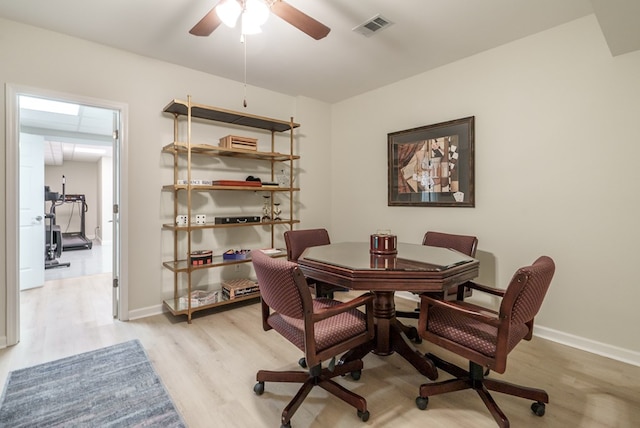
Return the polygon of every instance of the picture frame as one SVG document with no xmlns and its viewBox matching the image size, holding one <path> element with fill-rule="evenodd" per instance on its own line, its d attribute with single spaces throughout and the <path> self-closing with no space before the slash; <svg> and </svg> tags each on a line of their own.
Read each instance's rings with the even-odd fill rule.
<svg viewBox="0 0 640 428">
<path fill-rule="evenodd" d="M 475 131 L 475 116 L 463 118 L 396 132 L 388 133 L 388 206 L 475 207 L 475 185 L 474 181 L 475 171 L 474 161 Z"/>
</svg>

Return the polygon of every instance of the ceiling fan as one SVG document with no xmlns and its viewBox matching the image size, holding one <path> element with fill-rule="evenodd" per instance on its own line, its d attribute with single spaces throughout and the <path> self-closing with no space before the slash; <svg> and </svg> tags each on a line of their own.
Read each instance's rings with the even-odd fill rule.
<svg viewBox="0 0 640 428">
<path fill-rule="evenodd" d="M 265 9 L 268 17 L 268 10 L 272 13 L 316 40 L 322 39 L 330 32 L 330 28 L 323 24 L 282 0 L 221 0 L 188 32 L 197 36 L 209 36 L 223 21 L 227 25 L 233 27 L 239 16 L 241 18 L 243 26 L 242 34 L 250 34 L 249 30 L 243 29 L 246 25 L 245 20 L 250 13 L 250 8 L 255 7 Z M 230 19 L 224 19 L 220 17 L 225 16 L 230 15 Z"/>
</svg>

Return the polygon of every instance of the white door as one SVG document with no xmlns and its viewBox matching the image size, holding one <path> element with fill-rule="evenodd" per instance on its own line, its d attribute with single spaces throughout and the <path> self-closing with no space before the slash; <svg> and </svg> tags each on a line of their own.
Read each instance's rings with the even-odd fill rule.
<svg viewBox="0 0 640 428">
<path fill-rule="evenodd" d="M 44 192 L 44 137 L 20 132 L 19 143 L 20 174 L 19 219 L 19 254 L 20 290 L 24 290 L 43 286 L 45 278 L 44 274 L 45 246 L 45 222 L 44 217 L 45 213 Z"/>
</svg>

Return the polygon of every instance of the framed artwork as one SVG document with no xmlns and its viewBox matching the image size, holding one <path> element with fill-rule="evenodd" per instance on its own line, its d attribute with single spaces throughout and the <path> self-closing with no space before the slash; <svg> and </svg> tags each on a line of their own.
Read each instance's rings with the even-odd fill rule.
<svg viewBox="0 0 640 428">
<path fill-rule="evenodd" d="M 453 207 L 475 207 L 474 182 L 474 116 L 469 117 L 388 134 L 388 206 L 430 206 Z"/>
</svg>

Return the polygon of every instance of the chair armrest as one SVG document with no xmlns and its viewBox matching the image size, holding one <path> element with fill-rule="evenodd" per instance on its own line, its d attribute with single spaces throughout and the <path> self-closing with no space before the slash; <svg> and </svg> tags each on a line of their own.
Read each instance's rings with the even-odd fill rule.
<svg viewBox="0 0 640 428">
<path fill-rule="evenodd" d="M 365 293 L 351 300 L 332 307 L 320 310 L 314 313 L 313 316 L 314 322 L 329 318 L 360 306 L 367 305 L 372 307 L 374 296 L 372 293 Z"/>
<path fill-rule="evenodd" d="M 456 301 L 447 301 L 433 298 L 425 294 L 421 294 L 421 305 L 420 316 L 422 317 L 428 305 L 435 306 L 459 313 L 477 320 L 489 325 L 497 327 L 501 324 L 501 320 L 499 318 L 497 313 L 495 316 L 490 316 L 486 314 L 461 305 Z"/>
<path fill-rule="evenodd" d="M 506 290 L 488 286 L 470 281 L 466 283 L 463 286 L 483 292 L 502 297 L 504 296 Z"/>
</svg>

